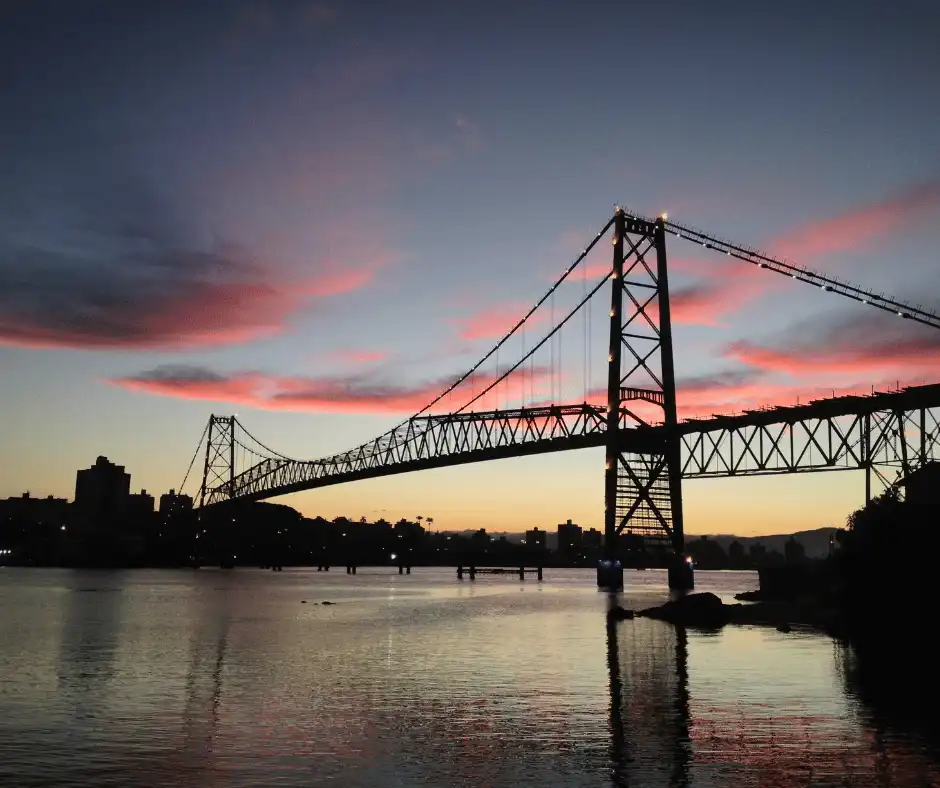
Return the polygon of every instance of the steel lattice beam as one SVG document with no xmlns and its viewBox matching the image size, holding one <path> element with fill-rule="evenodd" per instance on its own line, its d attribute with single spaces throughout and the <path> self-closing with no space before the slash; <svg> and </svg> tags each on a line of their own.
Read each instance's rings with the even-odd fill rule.
<svg viewBox="0 0 940 788">
<path fill-rule="evenodd" d="M 869 468 L 888 482 L 883 469 L 903 470 L 940 457 L 940 388 L 939 384 L 862 397 L 836 397 L 799 406 L 771 408 L 737 415 L 685 421 L 676 426 L 682 445 L 681 466 L 683 478 L 707 478 Z M 229 499 L 258 500 L 307 489 L 417 470 L 564 450 L 604 446 L 606 442 L 605 408 L 585 404 L 416 418 L 405 426 L 355 450 L 312 462 L 273 458 L 259 463 L 228 482 L 227 477 L 207 494 L 206 504 L 218 503 Z M 667 437 L 665 426 L 631 427 L 625 412 L 621 414 L 619 441 L 621 455 L 661 455 Z M 619 511 L 618 522 L 623 523 L 625 511 Z"/>
<path fill-rule="evenodd" d="M 841 397 L 818 401 L 802 406 L 775 408 L 697 421 L 687 421 L 679 425 L 682 442 L 682 473 L 685 478 L 721 477 L 857 469 L 870 469 L 886 484 L 894 480 L 884 476 L 884 469 L 893 468 L 905 474 L 918 465 L 940 458 L 940 384 L 865 397 Z"/>
<path fill-rule="evenodd" d="M 232 497 L 247 500 L 258 500 L 295 491 L 399 473 L 537 453 L 602 445 L 606 415 L 603 407 L 581 404 L 412 418 L 397 429 L 355 449 L 320 460 L 307 462 L 272 458 L 261 462 L 235 477 L 233 485 L 236 494 L 228 496 L 226 486 L 220 486 L 210 492 L 208 503 L 216 503 Z"/>
</svg>

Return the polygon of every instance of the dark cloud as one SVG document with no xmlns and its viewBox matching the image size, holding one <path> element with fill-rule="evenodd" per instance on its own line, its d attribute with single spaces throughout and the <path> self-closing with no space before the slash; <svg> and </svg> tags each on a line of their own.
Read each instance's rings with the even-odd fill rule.
<svg viewBox="0 0 940 788">
<path fill-rule="evenodd" d="M 914 381 L 940 373 L 940 331 L 890 313 L 875 311 L 869 307 L 869 312 L 852 315 L 826 316 L 807 321 L 763 345 L 744 340 L 730 344 L 724 352 L 725 356 L 760 369 L 797 376 L 812 376 L 816 379 L 821 372 L 833 376 L 848 375 L 856 380 L 877 383 L 887 379 Z"/>
<path fill-rule="evenodd" d="M 222 374 L 200 366 L 178 365 L 163 365 L 138 374 L 110 379 L 107 383 L 131 391 L 167 397 L 223 402 L 266 410 L 282 410 L 331 413 L 416 413 L 454 382 L 455 375 L 411 383 L 389 382 L 376 372 L 356 373 L 340 376 L 307 376 L 275 375 L 252 371 L 238 371 Z M 432 412 L 441 413 L 456 410 L 495 378 L 491 375 L 480 374 L 458 387 L 451 398 L 445 398 Z M 525 387 L 521 375 L 512 375 L 500 387 L 503 407 L 508 397 L 521 397 Z M 474 411 L 496 408 L 500 400 L 494 390 L 475 402 Z M 535 377 L 537 393 L 541 393 L 542 384 L 549 379 L 549 369 L 538 367 L 531 372 Z"/>
<path fill-rule="evenodd" d="M 96 188 L 47 191 L 41 195 L 44 212 L 25 199 L 19 212 L 0 210 L 0 344 L 32 347 L 173 349 L 244 341 L 282 331 L 285 321 L 312 296 L 341 292 L 363 285 L 371 277 L 355 271 L 332 272 L 299 284 L 277 280 L 273 271 L 257 266 L 244 249 L 210 238 L 200 238 L 199 232 L 178 219 L 156 193 L 138 184 L 123 183 L 107 190 Z"/>
</svg>

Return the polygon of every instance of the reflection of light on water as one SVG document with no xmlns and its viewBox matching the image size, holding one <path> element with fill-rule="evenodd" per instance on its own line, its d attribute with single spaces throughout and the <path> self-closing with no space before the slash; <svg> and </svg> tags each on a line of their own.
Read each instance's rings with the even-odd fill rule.
<svg viewBox="0 0 940 788">
<path fill-rule="evenodd" d="M 30 689 L 23 648 L 0 647 L 0 732 L 4 745 L 4 782 L 26 785 L 40 767 L 45 784 L 104 784 L 121 768 L 121 786 L 305 786 L 315 781 L 376 786 L 399 784 L 588 785 L 614 785 L 807 785 L 811 779 L 878 788 L 938 783 L 937 776 L 911 740 L 873 725 L 844 694 L 827 638 L 728 627 L 721 634 L 683 633 L 658 622 L 635 620 L 615 624 L 620 701 L 612 705 L 606 597 L 597 593 L 591 571 L 553 570 L 542 585 L 494 580 L 458 583 L 452 571 L 420 570 L 406 580 L 364 572 L 355 579 L 312 573 L 134 573 L 121 579 L 122 613 L 102 618 L 94 605 L 77 605 L 65 619 L 54 594 L 45 591 L 29 609 L 28 643 L 41 665 L 49 643 L 88 637 L 89 668 L 107 681 L 70 683 L 71 696 Z M 661 572 L 629 573 L 625 607 L 667 593 Z M 699 589 L 734 592 L 734 574 L 697 574 Z M 0 620 L 0 634 L 9 635 L 27 619 L 14 611 Z M 331 599 L 338 606 L 300 605 L 300 599 Z M 79 735 L 95 738 L 95 750 L 75 747 Z M 77 722 L 74 709 L 108 711 Z M 71 673 L 77 678 L 68 650 L 58 651 Z M 753 578 L 739 579 L 741 590 L 752 587 Z"/>
</svg>

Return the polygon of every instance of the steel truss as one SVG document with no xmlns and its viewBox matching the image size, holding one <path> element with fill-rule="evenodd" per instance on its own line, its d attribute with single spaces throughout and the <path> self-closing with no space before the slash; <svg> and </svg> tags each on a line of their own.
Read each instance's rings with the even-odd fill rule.
<svg viewBox="0 0 940 788">
<path fill-rule="evenodd" d="M 680 439 L 682 477 L 689 479 L 859 469 L 866 469 L 888 485 L 890 472 L 910 470 L 927 461 L 940 459 L 940 383 L 862 397 L 842 396 L 793 407 L 780 407 L 678 423 L 675 429 Z M 212 504 L 231 499 L 259 500 L 305 489 L 428 468 L 571 449 L 606 446 L 606 408 L 583 404 L 415 418 L 403 427 L 359 448 L 317 461 L 299 461 L 273 456 L 237 475 L 233 474 L 232 428 L 242 426 L 233 418 L 212 416 L 206 476 L 210 483 L 202 502 Z M 618 520 L 627 532 L 669 536 L 671 508 L 663 495 L 667 431 L 664 425 L 635 427 L 625 407 L 618 426 Z"/>
<path fill-rule="evenodd" d="M 668 544 L 679 554 L 683 549 L 683 537 L 678 437 L 672 430 L 676 423 L 676 401 L 664 229 L 662 221 L 653 222 L 626 216 L 619 208 L 615 216 L 608 387 L 608 414 L 625 413 L 636 428 L 649 428 L 649 423 L 630 409 L 629 402 L 642 401 L 663 408 L 665 433 L 661 433 L 641 452 L 622 425 L 623 418 L 609 417 L 607 427 L 605 485 L 605 547 L 610 558 L 616 557 L 618 538 L 626 529 L 634 548 L 659 549 Z M 633 443 L 633 451 L 627 449 L 626 442 Z"/>
<path fill-rule="evenodd" d="M 734 416 L 720 416 L 707 420 L 690 420 L 679 425 L 682 443 L 682 475 L 687 478 L 721 477 L 854 469 L 865 469 L 887 486 L 923 463 L 940 458 L 940 385 L 931 385 L 861 397 L 849 396 L 816 401 L 802 406 L 770 408 Z M 892 469 L 896 478 L 888 478 Z"/>
<path fill-rule="evenodd" d="M 234 477 L 230 486 L 222 485 L 210 490 L 207 502 L 211 504 L 232 498 L 255 500 L 307 489 L 404 472 L 538 453 L 603 445 L 606 416 L 604 408 L 587 404 L 579 404 L 432 416 L 413 417 L 398 428 L 352 450 L 314 461 L 299 461 L 276 457 L 266 459 Z"/>
<path fill-rule="evenodd" d="M 237 493 L 233 482 L 235 470 L 235 429 L 236 421 L 235 417 L 217 416 L 213 414 L 210 418 L 207 433 L 206 452 L 203 478 L 200 494 L 200 506 L 213 502 L 213 495 L 219 494 L 227 498 L 235 497 Z M 205 499 L 209 492 L 209 501 Z"/>
</svg>

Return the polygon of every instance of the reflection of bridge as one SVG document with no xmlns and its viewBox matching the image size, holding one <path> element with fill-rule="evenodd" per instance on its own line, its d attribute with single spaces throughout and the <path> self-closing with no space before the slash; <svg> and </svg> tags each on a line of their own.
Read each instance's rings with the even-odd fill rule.
<svg viewBox="0 0 940 788">
<path fill-rule="evenodd" d="M 667 220 L 665 216 L 651 220 L 619 210 L 526 315 L 476 364 L 415 415 L 379 437 L 352 450 L 313 461 L 297 461 L 269 449 L 250 435 L 234 417 L 212 417 L 203 435 L 206 446 L 200 506 L 255 500 L 346 482 L 432 468 L 589 447 L 605 447 L 605 540 L 610 556 L 615 557 L 617 537 L 625 530 L 650 548 L 680 556 L 684 548 L 681 479 L 688 478 L 865 468 L 869 493 L 872 472 L 887 484 L 886 469 L 895 466 L 901 473 L 940 454 L 940 384 L 864 396 L 842 396 L 793 407 L 777 407 L 706 419 L 678 421 L 666 252 L 668 234 L 923 325 L 940 328 L 937 314 L 876 294 Z M 591 301 L 607 281 L 612 280 L 604 404 L 599 404 L 590 385 Z M 560 405 L 570 392 L 572 375 L 562 372 L 562 336 L 573 334 L 580 314 L 584 343 L 582 403 Z M 599 281 L 588 283 L 587 260 L 601 237 L 612 228 L 613 261 Z M 582 286 L 570 309 L 554 312 L 564 290 L 576 289 L 575 271 L 580 265 Z M 526 349 L 526 330 L 547 323 L 550 327 Z M 500 365 L 500 350 L 505 361 L 510 341 L 522 343 L 511 363 Z M 651 419 L 650 410 L 663 413 L 660 420 Z"/>
</svg>

